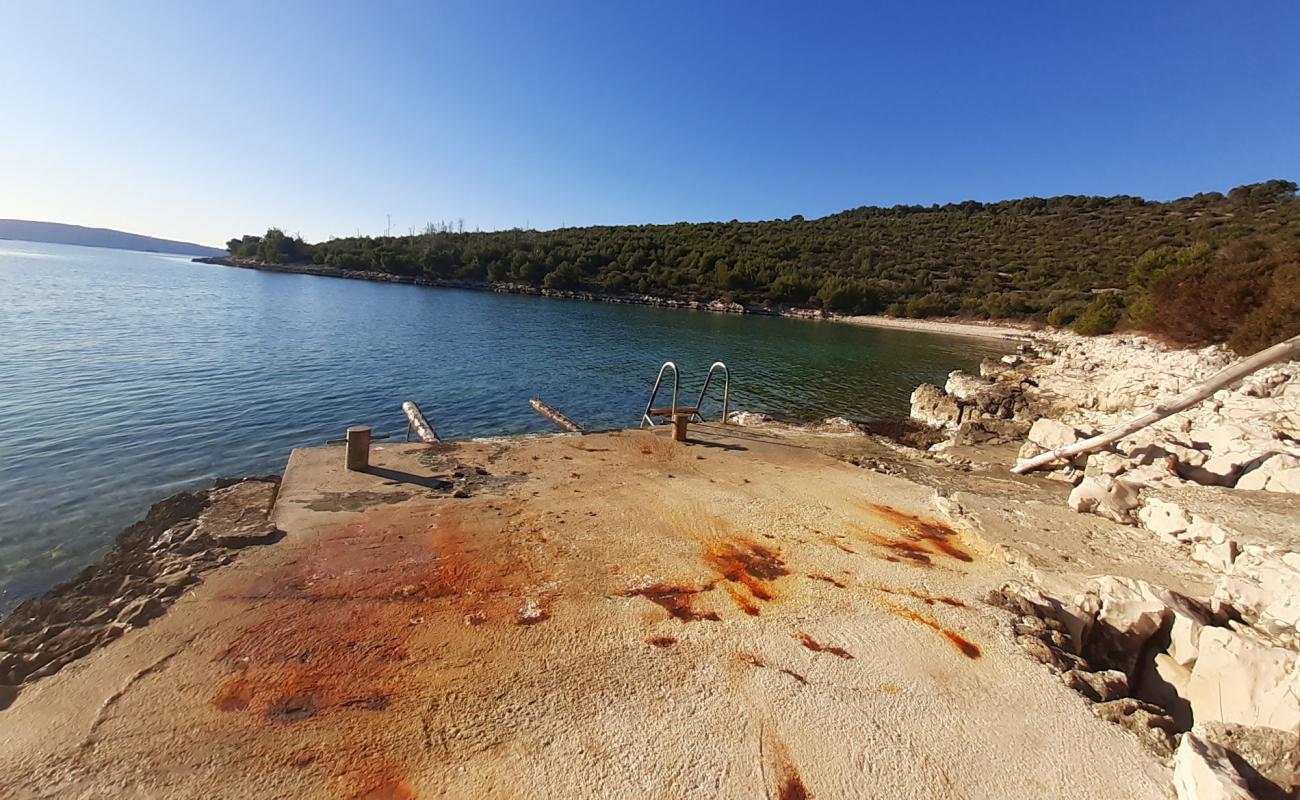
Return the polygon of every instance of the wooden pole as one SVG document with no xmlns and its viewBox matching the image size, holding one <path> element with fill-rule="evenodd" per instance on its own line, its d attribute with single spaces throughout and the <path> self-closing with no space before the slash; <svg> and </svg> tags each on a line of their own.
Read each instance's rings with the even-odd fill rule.
<svg viewBox="0 0 1300 800">
<path fill-rule="evenodd" d="M 673 415 L 672 420 L 674 427 L 673 437 L 675 441 L 681 442 L 685 442 L 687 438 L 687 426 L 690 414 L 678 412 Z"/>
<path fill-rule="evenodd" d="M 1276 344 L 1226 368 L 1205 381 L 1175 397 L 1157 404 L 1143 414 L 1109 431 L 1018 463 L 1010 471 L 1015 474 L 1023 474 L 1045 466 L 1056 460 L 1062 460 L 1101 449 L 1128 436 L 1137 431 L 1171 415 L 1184 410 L 1206 399 L 1219 390 L 1228 387 L 1264 367 L 1283 361 L 1300 358 L 1300 334 Z"/>
<path fill-rule="evenodd" d="M 402 409 L 408 420 L 408 439 L 410 430 L 414 430 L 421 441 L 425 443 L 434 443 L 439 441 L 439 436 L 413 401 L 407 401 L 402 404 Z"/>
<path fill-rule="evenodd" d="M 345 457 L 346 469 L 354 471 L 362 471 L 368 468 L 369 464 L 368 458 L 371 439 L 371 428 L 367 426 L 355 426 L 347 428 L 346 434 Z"/>
<path fill-rule="evenodd" d="M 571 419 L 539 398 L 531 398 L 529 402 L 534 411 L 564 431 L 579 433 L 583 432 L 583 428 Z"/>
</svg>

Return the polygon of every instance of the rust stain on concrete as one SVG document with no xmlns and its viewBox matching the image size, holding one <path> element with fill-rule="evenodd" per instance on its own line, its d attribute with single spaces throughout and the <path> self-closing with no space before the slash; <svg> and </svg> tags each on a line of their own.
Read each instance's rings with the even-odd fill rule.
<svg viewBox="0 0 1300 800">
<path fill-rule="evenodd" d="M 914 566 L 929 568 L 936 566 L 936 558 L 949 559 L 968 564 L 975 559 L 960 543 L 960 533 L 940 522 L 905 513 L 886 505 L 866 503 L 861 505 L 874 517 L 885 522 L 898 533 L 885 534 L 873 529 L 851 524 L 850 526 L 860 538 L 872 545 L 888 552 L 884 560 L 895 563 L 908 563 Z"/>
<path fill-rule="evenodd" d="M 800 642 L 804 647 L 815 652 L 824 652 L 838 657 L 844 659 L 854 659 L 853 655 L 843 648 L 818 642 L 809 635 L 805 633 L 800 633 L 795 635 L 796 640 Z"/>
<path fill-rule="evenodd" d="M 322 725 L 355 734 L 360 728 L 379 741 L 395 736 L 388 711 L 418 694 L 416 689 L 436 677 L 437 637 L 421 636 L 426 620 L 441 619 L 439 634 L 474 628 L 464 623 L 537 624 L 549 618 L 549 611 L 520 616 L 525 587 L 546 580 L 527 559 L 514 552 L 494 528 L 467 530 L 456 511 L 432 515 L 397 509 L 375 509 L 359 520 L 323 533 L 302 557 L 279 573 L 261 577 L 241 597 L 265 597 L 273 608 L 263 620 L 244 627 L 217 657 L 231 672 L 210 700 L 213 708 L 276 726 Z M 416 797 L 398 766 L 375 755 L 385 751 L 372 745 L 364 749 L 342 748 L 314 755 L 309 762 L 343 776 L 345 797 L 404 800 Z"/>
<path fill-rule="evenodd" d="M 960 634 L 943 626 L 938 620 L 907 608 L 880 597 L 877 601 L 885 608 L 903 618 L 930 628 L 941 634 L 964 656 L 971 659 L 979 659 L 982 655 L 981 648 Z"/>
<path fill-rule="evenodd" d="M 720 621 L 720 616 L 713 610 L 701 611 L 694 607 L 695 596 L 712 589 L 712 584 L 701 587 L 659 583 L 648 586 L 628 590 L 623 595 L 630 597 L 642 597 L 658 605 L 668 612 L 670 616 L 683 622 L 690 622 L 703 620 Z"/>
</svg>

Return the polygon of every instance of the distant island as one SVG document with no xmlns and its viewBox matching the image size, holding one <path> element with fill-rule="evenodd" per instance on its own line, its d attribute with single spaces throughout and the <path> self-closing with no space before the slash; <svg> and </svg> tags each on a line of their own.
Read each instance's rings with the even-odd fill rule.
<svg viewBox="0 0 1300 800">
<path fill-rule="evenodd" d="M 1123 329 L 1143 330 L 1184 346 L 1226 341 L 1239 352 L 1250 352 L 1300 332 L 1300 205 L 1295 181 L 1274 180 L 1167 201 L 1152 201 L 1133 196 L 1066 196 L 924 206 L 862 207 L 822 218 L 573 228 L 472 233 L 447 224 L 434 224 L 415 235 L 339 238 L 312 244 L 277 229 L 228 241 L 228 264 L 415 283 L 665 301 L 669 303 L 855 315 L 885 314 L 893 317 L 1013 320 L 1069 327 L 1088 336 Z"/>
<path fill-rule="evenodd" d="M 108 229 L 50 222 L 7 219 L 0 219 L 0 240 L 13 240 L 175 254 L 195 256 L 216 256 L 225 254 L 225 250 L 187 242 L 159 238 Z"/>
</svg>

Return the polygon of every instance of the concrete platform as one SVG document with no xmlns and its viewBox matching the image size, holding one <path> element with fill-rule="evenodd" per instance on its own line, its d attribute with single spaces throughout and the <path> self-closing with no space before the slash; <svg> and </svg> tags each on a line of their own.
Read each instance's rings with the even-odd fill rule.
<svg viewBox="0 0 1300 800">
<path fill-rule="evenodd" d="M 370 473 L 346 472 L 341 447 L 298 450 L 290 460 L 274 515 L 285 539 L 216 572 L 162 617 L 24 692 L 0 718 L 0 795 L 7 797 L 580 797 L 1161 798 L 1169 796 L 1167 772 L 1126 731 L 1094 718 L 1086 704 L 1010 641 L 1005 616 L 977 599 L 1014 574 L 996 550 L 991 511 L 979 535 L 936 520 L 932 488 L 916 480 L 859 469 L 795 439 L 692 425 L 690 444 L 675 444 L 664 431 L 375 448 Z"/>
</svg>

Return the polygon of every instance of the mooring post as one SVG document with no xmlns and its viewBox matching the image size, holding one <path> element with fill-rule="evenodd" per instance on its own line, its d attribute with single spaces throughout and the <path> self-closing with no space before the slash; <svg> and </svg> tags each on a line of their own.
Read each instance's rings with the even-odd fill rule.
<svg viewBox="0 0 1300 800">
<path fill-rule="evenodd" d="M 673 437 L 675 441 L 682 442 L 686 442 L 687 426 L 690 414 L 678 412 L 673 415 L 672 419 L 674 427 Z"/>
<path fill-rule="evenodd" d="M 367 469 L 369 465 L 368 457 L 371 439 L 371 428 L 367 426 L 354 426 L 346 429 L 346 469 L 354 471 L 361 471 Z"/>
</svg>

